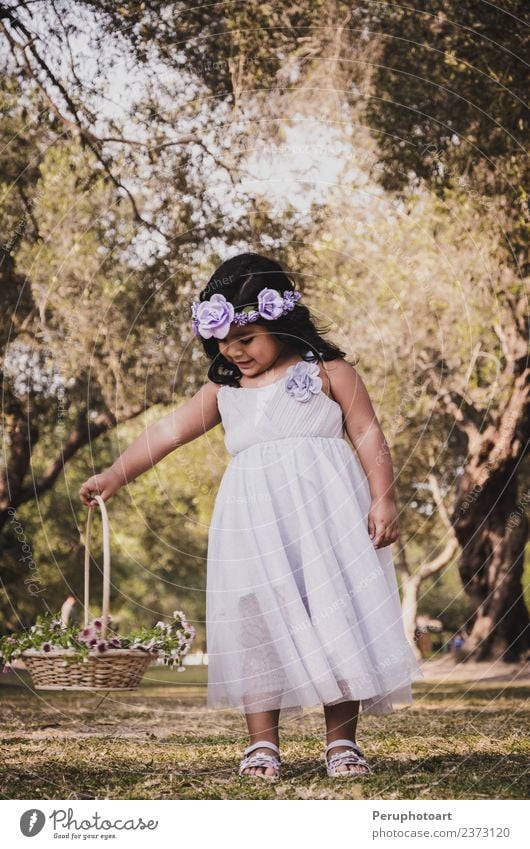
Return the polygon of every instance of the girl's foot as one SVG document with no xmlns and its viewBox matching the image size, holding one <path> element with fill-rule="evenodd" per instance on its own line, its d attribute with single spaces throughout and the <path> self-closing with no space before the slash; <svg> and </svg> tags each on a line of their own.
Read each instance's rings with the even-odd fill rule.
<svg viewBox="0 0 530 849">
<path fill-rule="evenodd" d="M 365 759 L 362 751 L 359 745 L 353 740 L 339 740 L 329 744 L 326 748 L 325 753 L 325 757 L 328 776 L 333 777 L 338 775 L 351 773 L 359 775 L 369 774 L 372 770 Z M 332 750 L 332 755 L 327 756 Z"/>
<path fill-rule="evenodd" d="M 256 776 L 274 780 L 279 779 L 281 761 L 279 748 L 273 743 L 262 740 L 247 747 L 244 751 L 244 757 L 239 766 L 239 776 Z"/>
</svg>

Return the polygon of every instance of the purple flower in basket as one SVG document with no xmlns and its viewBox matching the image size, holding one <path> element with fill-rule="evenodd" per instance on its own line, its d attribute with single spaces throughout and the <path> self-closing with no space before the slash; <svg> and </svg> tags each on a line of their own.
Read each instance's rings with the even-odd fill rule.
<svg viewBox="0 0 530 849">
<path fill-rule="evenodd" d="M 101 653 L 103 653 L 107 651 L 107 642 L 102 640 L 102 641 L 97 642 L 97 651 Z"/>
<path fill-rule="evenodd" d="M 103 625 L 103 619 L 101 618 L 97 618 L 93 620 L 92 621 L 89 625 L 91 627 L 98 630 L 101 630 Z M 111 622 L 112 618 L 110 614 L 108 614 L 107 617 L 107 624 Z"/>
<path fill-rule="evenodd" d="M 313 394 L 318 394 L 322 387 L 322 381 L 319 375 L 319 368 L 317 364 L 303 361 L 291 366 L 286 370 L 287 379 L 285 387 L 286 392 L 296 400 L 304 403 L 310 400 Z"/>
<path fill-rule="evenodd" d="M 52 647 L 51 643 L 50 642 L 46 642 L 42 644 L 42 651 L 46 652 L 47 653 L 51 651 Z"/>
</svg>

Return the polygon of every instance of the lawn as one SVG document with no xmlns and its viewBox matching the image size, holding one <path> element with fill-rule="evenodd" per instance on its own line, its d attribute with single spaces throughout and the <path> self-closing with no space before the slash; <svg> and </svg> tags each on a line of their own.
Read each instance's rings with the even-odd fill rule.
<svg viewBox="0 0 530 849">
<path fill-rule="evenodd" d="M 512 683 L 414 683 L 414 704 L 389 716 L 360 716 L 357 737 L 375 773 L 355 780 L 328 780 L 323 765 L 323 720 L 320 708 L 313 708 L 301 717 L 282 720 L 282 780 L 276 784 L 237 777 L 237 766 L 247 741 L 243 716 L 235 711 L 208 711 L 205 706 L 206 684 L 204 669 L 190 666 L 183 674 L 153 666 L 138 691 L 109 693 L 104 699 L 97 693 L 34 691 L 25 673 L 2 674 L 0 701 L 3 720 L 0 768 L 0 792 L 3 799 L 514 799 L 528 798 L 530 789 L 529 686 Z"/>
</svg>

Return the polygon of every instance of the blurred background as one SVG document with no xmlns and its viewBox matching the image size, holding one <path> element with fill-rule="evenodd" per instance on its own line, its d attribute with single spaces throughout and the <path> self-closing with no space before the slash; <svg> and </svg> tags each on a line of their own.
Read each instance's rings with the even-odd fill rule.
<svg viewBox="0 0 530 849">
<path fill-rule="evenodd" d="M 0 478 L 0 634 L 27 627 L 45 610 L 57 611 L 72 596 L 71 617 L 81 619 L 86 510 L 77 497 L 81 481 L 106 468 L 147 425 L 193 395 L 205 381 L 208 362 L 191 330 L 191 302 L 221 261 L 247 249 L 279 259 L 294 276 L 305 301 L 348 357 L 356 357 L 393 455 L 402 538 L 392 546 L 408 637 L 420 657 L 455 651 L 459 659 L 516 662 L 528 657 L 530 599 L 528 542 L 530 405 L 526 67 L 528 8 L 525 3 L 409 2 L 406 7 L 376 2 L 309 0 L 198 5 L 194 3 L 29 0 L 0 3 L 1 113 L 0 178 L 2 191 L 0 265 L 2 400 Z M 221 425 L 170 455 L 108 502 L 113 576 L 111 611 L 121 630 L 155 622 L 182 608 L 197 631 L 194 650 L 205 652 L 205 572 L 208 526 L 217 488 L 228 459 Z M 95 556 L 91 612 L 100 613 L 101 522 L 96 515 L 91 549 Z"/>
</svg>

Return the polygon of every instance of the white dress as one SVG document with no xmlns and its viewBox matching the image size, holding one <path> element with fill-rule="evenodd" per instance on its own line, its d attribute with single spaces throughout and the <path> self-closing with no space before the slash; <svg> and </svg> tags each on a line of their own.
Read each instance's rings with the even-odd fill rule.
<svg viewBox="0 0 530 849">
<path fill-rule="evenodd" d="M 321 391 L 322 381 L 309 378 L 308 401 L 291 394 L 292 382 L 285 376 L 270 385 L 258 388 L 221 386 L 217 398 L 228 452 L 233 455 L 224 472 L 214 505 L 208 539 L 207 595 L 208 708 L 234 708 L 246 713 L 275 709 L 294 714 L 314 705 L 360 700 L 360 711 L 370 714 L 387 714 L 412 701 L 411 680 L 425 678 L 404 633 L 398 589 L 390 546 L 375 550 L 367 529 L 367 516 L 371 499 L 367 477 L 355 452 L 345 438 L 341 406 Z M 299 374 L 319 374 L 316 364 L 300 361 Z"/>
</svg>

